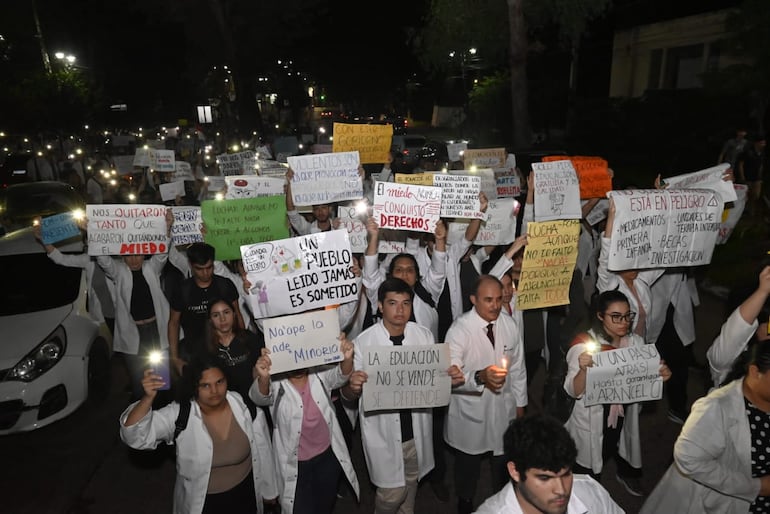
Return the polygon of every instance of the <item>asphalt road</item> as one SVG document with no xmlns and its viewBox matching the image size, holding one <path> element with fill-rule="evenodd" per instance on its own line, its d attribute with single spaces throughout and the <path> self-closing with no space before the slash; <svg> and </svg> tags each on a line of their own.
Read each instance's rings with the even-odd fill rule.
<svg viewBox="0 0 770 514">
<path fill-rule="evenodd" d="M 111 393 L 103 406 L 86 405 L 67 419 L 34 432 L 0 437 L 0 452 L 3 464 L 0 468 L 0 512 L 12 514 L 124 514 L 163 513 L 171 511 L 174 465 L 170 451 L 138 455 L 123 445 L 118 436 L 118 416 L 128 403 L 128 394 L 125 390 L 125 377 L 117 361 L 113 361 L 113 381 Z M 667 405 L 664 400 L 645 404 L 640 418 L 644 464 L 643 484 L 649 492 L 670 463 L 672 447 L 681 427 L 666 418 Z M 726 315 L 722 302 L 713 296 L 703 293 L 696 314 L 698 337 L 693 351 L 698 362 L 705 363 L 705 350 L 716 335 Z M 354 445 L 353 458 L 362 488 L 360 503 L 350 496 L 339 499 L 335 513 L 372 513 L 373 491 L 368 481 L 359 441 Z M 603 473 L 602 482 L 619 504 L 629 513 L 637 512 L 643 500 L 631 496 L 614 480 L 614 464 L 610 462 Z M 427 484 L 420 487 L 417 498 L 416 512 L 422 514 L 455 512 L 455 496 L 447 503 L 439 502 Z M 705 392 L 704 374 L 693 370 L 690 374 L 690 403 Z M 538 411 L 542 387 L 542 373 L 532 383 L 530 410 Z M 489 485 L 489 469 L 483 464 L 477 502 L 493 493 Z M 447 477 L 451 492 L 452 457 L 448 455 L 450 469 Z"/>
</svg>

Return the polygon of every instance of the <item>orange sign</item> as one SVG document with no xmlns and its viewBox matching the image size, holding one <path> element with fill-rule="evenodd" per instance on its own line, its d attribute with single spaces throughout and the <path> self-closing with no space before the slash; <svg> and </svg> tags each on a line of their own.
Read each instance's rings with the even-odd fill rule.
<svg viewBox="0 0 770 514">
<path fill-rule="evenodd" d="M 606 160 L 597 156 L 563 156 L 556 155 L 543 157 L 542 162 L 549 162 L 563 160 L 570 160 L 575 168 L 578 178 L 580 186 L 580 199 L 597 198 L 602 198 L 606 196 L 606 192 L 612 190 L 612 183 L 611 178 L 608 172 L 608 164 Z"/>
</svg>

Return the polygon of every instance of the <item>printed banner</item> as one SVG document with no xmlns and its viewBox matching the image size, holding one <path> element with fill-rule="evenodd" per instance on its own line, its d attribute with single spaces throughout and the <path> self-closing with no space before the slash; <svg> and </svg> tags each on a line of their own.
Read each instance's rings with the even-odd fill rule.
<svg viewBox="0 0 770 514">
<path fill-rule="evenodd" d="M 546 221 L 560 219 L 581 219 L 582 215 L 580 203 L 580 197 L 579 184 L 575 170 L 571 162 L 563 160 L 543 163 L 532 163 L 532 168 L 535 173 L 534 179 L 535 195 L 534 217 L 536 221 Z"/>
<path fill-rule="evenodd" d="M 252 175 L 256 174 L 256 156 L 255 152 L 249 150 L 230 154 L 221 154 L 216 156 L 216 163 L 220 171 L 221 175 Z"/>
<path fill-rule="evenodd" d="M 206 228 L 205 242 L 215 247 L 217 260 L 232 260 L 241 258 L 240 246 L 285 238 L 289 235 L 285 201 L 284 197 L 270 196 L 266 197 L 226 200 L 206 200 L 201 203 L 202 215 Z"/>
<path fill-rule="evenodd" d="M 557 220 L 548 222 L 531 222 L 527 224 L 528 243 L 525 248 L 517 294 L 516 309 L 521 310 L 569 304 L 569 288 L 577 258 L 577 251 L 580 229 L 580 220 Z"/>
<path fill-rule="evenodd" d="M 368 377 L 362 391 L 362 407 L 365 412 L 396 409 L 429 408 L 448 405 L 451 393 L 451 378 L 447 372 L 451 365 L 448 344 L 436 344 L 435 345 L 391 346 L 368 346 L 362 348 L 363 371 L 367 373 Z"/>
<path fill-rule="evenodd" d="M 395 183 L 376 181 L 374 188 L 374 197 L 373 216 L 380 228 L 426 232 L 433 233 L 440 218 L 442 199 L 442 189 L 437 187 Z"/>
<path fill-rule="evenodd" d="M 285 195 L 284 186 L 286 182 L 284 178 L 250 175 L 234 175 L 225 177 L 225 182 L 227 187 L 225 199 L 233 199 Z"/>
<path fill-rule="evenodd" d="M 481 184 L 480 176 L 462 175 L 454 175 L 438 173 L 433 176 L 435 186 L 441 188 L 441 209 L 440 213 L 442 217 L 457 218 L 485 219 L 486 215 L 480 210 L 479 196 Z"/>
<path fill-rule="evenodd" d="M 677 190 L 621 190 L 608 192 L 615 205 L 616 211 L 611 238 L 608 268 L 613 271 L 648 268 L 696 266 L 710 263 L 715 244 L 721 225 L 721 218 L 724 205 L 719 194 L 712 190 L 683 189 Z"/>
<path fill-rule="evenodd" d="M 473 243 L 480 246 L 493 245 L 507 245 L 513 242 L 516 236 L 517 218 L 519 207 L 519 202 L 512 198 L 505 198 L 490 201 L 486 212 L 487 220 L 483 222 Z M 470 221 L 459 220 L 448 223 L 448 241 L 453 244 L 465 237 L 465 232 Z"/>
<path fill-rule="evenodd" d="M 292 238 L 242 246 L 241 251 L 244 269 L 251 284 L 250 300 L 255 319 L 299 312 L 357 300 L 359 291 L 357 280 L 351 268 L 353 258 L 347 232 L 339 229 L 326 232 L 321 232 Z"/>
<path fill-rule="evenodd" d="M 730 166 L 727 162 L 713 167 L 702 170 L 663 179 L 668 189 L 711 189 L 717 191 L 724 202 L 731 202 L 736 201 L 737 197 L 732 181 L 727 181 L 723 180 Z"/>
<path fill-rule="evenodd" d="M 76 220 L 72 212 L 67 212 L 42 218 L 41 223 L 41 235 L 43 244 L 51 244 L 71 238 L 80 235 L 80 230 Z"/>
<path fill-rule="evenodd" d="M 654 344 L 649 344 L 599 352 L 592 354 L 593 366 L 587 368 L 586 385 L 584 396 L 584 402 L 586 406 L 601 404 L 625 404 L 662 399 L 663 382 L 659 372 L 660 364 L 660 357 Z"/>
<path fill-rule="evenodd" d="M 88 239 L 88 255 L 132 255 L 165 253 L 168 249 L 168 240 L 166 222 L 166 215 L 167 207 L 160 205 L 131 205 L 89 204 L 86 209 L 88 221 L 87 229 Z"/>
<path fill-rule="evenodd" d="M 299 314 L 265 319 L 263 323 L 263 331 L 265 339 L 265 346 L 270 349 L 271 369 L 271 375 L 299 369 L 322 365 L 342 361 L 344 357 L 341 351 L 339 338 L 340 330 L 337 309 L 328 309 Z"/>
<path fill-rule="evenodd" d="M 340 223 L 340 228 L 344 228 L 347 230 L 352 253 L 365 253 L 368 240 L 368 236 L 364 221 L 364 215 L 359 214 L 355 206 L 338 206 L 338 214 L 337 218 Z M 394 253 L 396 254 L 405 252 L 405 234 L 399 231 L 380 229 L 378 241 L 378 253 Z"/>
<path fill-rule="evenodd" d="M 201 207 L 193 206 L 173 206 L 171 208 L 174 219 L 171 229 L 172 244 L 176 246 L 186 245 L 198 242 L 203 242 L 204 240 L 201 230 L 202 222 Z"/>
<path fill-rule="evenodd" d="M 287 157 L 288 163 L 294 174 L 291 184 L 291 191 L 294 203 L 298 206 L 306 206 L 360 199 L 363 195 L 363 189 L 362 180 L 358 170 L 360 162 L 358 152 L 340 152 L 334 153 Z"/>
<path fill-rule="evenodd" d="M 333 152 L 349 152 L 358 151 L 360 158 L 360 163 L 386 163 L 391 146 L 393 131 L 393 125 L 367 124 L 355 124 L 333 123 Z"/>
<path fill-rule="evenodd" d="M 466 149 L 463 154 L 463 161 L 465 169 L 469 169 L 473 166 L 487 168 L 500 168 L 504 166 L 507 156 L 507 152 L 505 148 L 486 148 L 484 149 Z"/>
</svg>

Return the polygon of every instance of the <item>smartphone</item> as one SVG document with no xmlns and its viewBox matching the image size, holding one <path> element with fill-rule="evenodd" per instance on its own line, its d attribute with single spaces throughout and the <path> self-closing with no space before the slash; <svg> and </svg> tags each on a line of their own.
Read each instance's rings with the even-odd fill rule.
<svg viewBox="0 0 770 514">
<path fill-rule="evenodd" d="M 165 384 L 158 390 L 169 390 L 171 385 L 169 358 L 167 350 L 152 350 L 148 356 L 148 366 L 153 369 L 156 374 L 161 376 Z"/>
</svg>

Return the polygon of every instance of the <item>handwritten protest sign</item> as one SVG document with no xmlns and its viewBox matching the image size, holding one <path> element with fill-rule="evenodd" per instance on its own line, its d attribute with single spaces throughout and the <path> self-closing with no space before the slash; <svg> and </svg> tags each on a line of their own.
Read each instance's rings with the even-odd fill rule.
<svg viewBox="0 0 770 514">
<path fill-rule="evenodd" d="M 438 187 L 413 185 L 377 181 L 374 187 L 374 195 L 373 216 L 380 228 L 385 228 L 416 231 L 433 233 L 440 218 L 442 198 L 442 189 Z"/>
<path fill-rule="evenodd" d="M 112 158 L 113 163 L 114 167 L 118 174 L 123 175 L 128 175 L 134 173 L 135 169 L 134 170 L 135 163 L 134 165 L 135 156 L 127 155 L 123 155 L 121 156 L 116 156 Z M 148 161 L 147 161 L 149 166 L 149 159 Z"/>
<path fill-rule="evenodd" d="M 599 352 L 592 354 L 593 366 L 587 368 L 586 385 L 584 396 L 584 402 L 586 406 L 601 404 L 626 404 L 662 398 L 663 382 L 659 372 L 660 364 L 660 358 L 655 345 L 649 344 Z"/>
<path fill-rule="evenodd" d="M 259 242 L 285 238 L 289 235 L 287 223 L 285 201 L 284 197 L 276 196 L 225 200 L 208 200 L 201 203 L 202 215 L 206 228 L 205 242 L 216 248 L 216 256 L 218 260 L 228 260 L 237 259 L 241 257 L 240 246 Z"/>
<path fill-rule="evenodd" d="M 227 187 L 225 199 L 251 198 L 256 197 L 282 195 L 284 194 L 284 189 L 285 179 L 276 177 L 249 175 L 234 175 L 224 177 Z"/>
<path fill-rule="evenodd" d="M 463 161 L 465 169 L 469 169 L 473 166 L 487 168 L 500 168 L 504 166 L 507 156 L 507 151 L 503 148 L 486 148 L 484 149 L 465 149 L 463 156 Z"/>
<path fill-rule="evenodd" d="M 333 153 L 287 157 L 288 163 L 294 172 L 291 184 L 291 191 L 294 204 L 300 206 L 313 205 L 359 199 L 363 197 L 363 184 L 358 170 L 360 162 L 358 152 L 340 152 Z"/>
<path fill-rule="evenodd" d="M 497 184 L 494 170 L 490 168 L 478 168 L 471 170 L 448 170 L 447 173 L 451 175 L 464 176 L 477 176 L 481 179 L 480 186 L 480 191 L 485 193 L 489 201 L 497 198 Z"/>
<path fill-rule="evenodd" d="M 218 192 L 220 191 L 224 191 L 226 187 L 225 178 L 224 176 L 206 176 L 207 187 L 208 191 L 214 191 Z"/>
<path fill-rule="evenodd" d="M 563 160 L 543 163 L 533 163 L 532 167 L 534 174 L 535 199 L 534 215 L 536 221 L 546 221 L 558 219 L 580 219 L 582 215 L 580 201 L 579 183 L 572 162 Z"/>
<path fill-rule="evenodd" d="M 197 242 L 203 242 L 204 240 L 201 230 L 202 220 L 201 207 L 193 206 L 171 206 L 174 219 L 171 229 L 172 244 L 176 246 L 191 244 Z"/>
<path fill-rule="evenodd" d="M 183 181 L 172 181 L 174 182 L 161 183 L 159 186 L 159 190 L 162 200 L 165 201 L 175 200 L 176 196 L 185 196 L 185 190 Z"/>
<path fill-rule="evenodd" d="M 44 244 L 51 244 L 71 238 L 80 235 L 80 230 L 76 220 L 72 212 L 68 212 L 42 218 L 41 223 L 41 236 Z"/>
<path fill-rule="evenodd" d="M 140 167 L 149 167 L 151 162 L 151 153 L 153 149 L 148 147 L 143 148 L 137 148 L 133 160 L 133 166 Z"/>
<path fill-rule="evenodd" d="M 464 175 L 451 175 L 437 172 L 434 176 L 434 186 L 441 188 L 441 217 L 449 217 L 479 219 L 485 219 L 486 215 L 480 211 L 479 193 L 482 179 L 478 176 Z"/>
<path fill-rule="evenodd" d="M 398 173 L 395 174 L 395 182 L 398 183 L 419 185 L 432 186 L 433 184 L 433 176 L 436 174 L 433 172 L 427 172 L 423 173 L 408 174 Z"/>
<path fill-rule="evenodd" d="M 454 162 L 463 160 L 463 156 L 468 144 L 467 142 L 459 142 L 455 143 L 449 143 L 446 145 L 448 156 L 449 161 Z"/>
<path fill-rule="evenodd" d="M 344 357 L 340 349 L 340 342 L 338 338 L 340 334 L 339 319 L 336 309 L 328 309 L 287 316 L 264 319 L 263 324 L 263 330 L 265 338 L 265 346 L 270 349 L 271 367 L 270 371 L 271 375 L 284 372 L 342 361 Z"/>
<path fill-rule="evenodd" d="M 451 379 L 447 372 L 451 364 L 448 345 L 444 344 L 419 346 L 367 346 L 362 348 L 363 370 L 369 375 L 362 391 L 362 405 L 365 412 L 381 410 L 419 408 L 429 408 L 448 405 L 451 393 Z"/>
<path fill-rule="evenodd" d="M 169 181 L 176 181 L 180 180 L 187 181 L 195 181 L 195 178 L 193 174 L 191 165 L 189 163 L 182 161 L 175 161 L 175 168 L 173 171 L 173 175 L 169 176 Z"/>
<path fill-rule="evenodd" d="M 352 253 L 364 253 L 367 246 L 368 237 L 363 217 L 354 206 L 339 206 L 337 219 L 340 221 L 340 228 L 345 228 L 348 232 Z M 379 231 L 378 246 L 378 253 L 401 253 L 405 251 L 405 234 L 395 231 L 382 229 Z"/>
<path fill-rule="evenodd" d="M 109 204 L 97 205 L 88 204 L 87 210 L 88 255 L 131 255 L 165 253 L 168 249 L 168 240 L 166 222 L 166 213 L 167 207 L 159 205 L 113 205 Z"/>
<path fill-rule="evenodd" d="M 512 198 L 490 200 L 486 212 L 488 217 L 481 227 L 473 243 L 477 245 L 503 245 L 512 243 L 515 238 L 517 223 L 517 215 L 519 208 L 519 202 Z M 448 223 L 448 242 L 453 243 L 458 241 L 465 236 L 465 232 L 470 221 L 461 220 Z"/>
<path fill-rule="evenodd" d="M 173 150 L 159 149 L 150 149 L 150 168 L 159 172 L 175 172 L 175 155 Z"/>
<path fill-rule="evenodd" d="M 252 175 L 256 174 L 256 154 L 252 151 L 243 151 L 237 153 L 217 155 L 216 160 L 217 165 L 222 175 Z"/>
<path fill-rule="evenodd" d="M 724 204 L 719 194 L 712 190 L 684 189 L 668 190 L 622 190 L 608 192 L 610 198 L 614 201 L 616 210 L 611 237 L 608 268 L 614 271 L 633 269 L 705 265 L 710 262 L 721 223 L 721 218 Z"/>
<path fill-rule="evenodd" d="M 288 167 L 280 162 L 280 161 L 259 159 L 256 162 L 256 170 L 259 175 L 264 176 L 285 177 Z"/>
<path fill-rule="evenodd" d="M 736 193 L 732 181 L 727 181 L 723 180 L 730 166 L 727 162 L 719 165 L 702 170 L 672 177 L 665 178 L 664 181 L 668 189 L 711 189 L 717 191 L 724 202 L 734 202 L 737 198 Z"/>
<path fill-rule="evenodd" d="M 528 243 L 525 249 L 518 289 L 516 308 L 521 310 L 569 304 L 569 288 L 577 258 L 577 248 L 580 230 L 580 220 L 557 220 L 546 222 L 531 222 L 527 224 Z"/>
<path fill-rule="evenodd" d="M 741 184 L 734 184 L 734 188 L 736 196 L 736 200 L 731 204 L 733 205 L 723 211 L 722 221 L 717 239 L 715 244 L 725 244 L 729 238 L 734 229 L 741 217 L 745 208 L 748 189 L 748 186 Z"/>
<path fill-rule="evenodd" d="M 521 184 L 519 176 L 513 171 L 507 168 L 503 168 L 494 170 L 496 185 L 497 198 L 509 198 L 521 196 Z"/>
<path fill-rule="evenodd" d="M 244 269 L 252 286 L 250 300 L 255 318 L 260 318 L 300 312 L 321 307 L 354 301 L 358 298 L 359 287 L 355 276 L 351 269 L 353 256 L 350 247 L 347 230 L 326 231 L 298 237 L 242 246 L 241 251 Z"/>
<path fill-rule="evenodd" d="M 383 163 L 387 161 L 391 145 L 393 133 L 393 125 L 367 124 L 355 124 L 333 123 L 333 130 L 334 135 L 333 144 L 333 152 L 347 152 L 358 151 L 361 163 Z"/>
<path fill-rule="evenodd" d="M 580 186 L 580 198 L 583 199 L 604 197 L 608 191 L 612 190 L 612 180 L 608 171 L 608 162 L 603 158 L 596 156 L 570 156 L 557 155 L 543 157 L 543 162 L 552 162 L 564 160 L 569 160 L 575 169 L 577 174 Z"/>
</svg>

